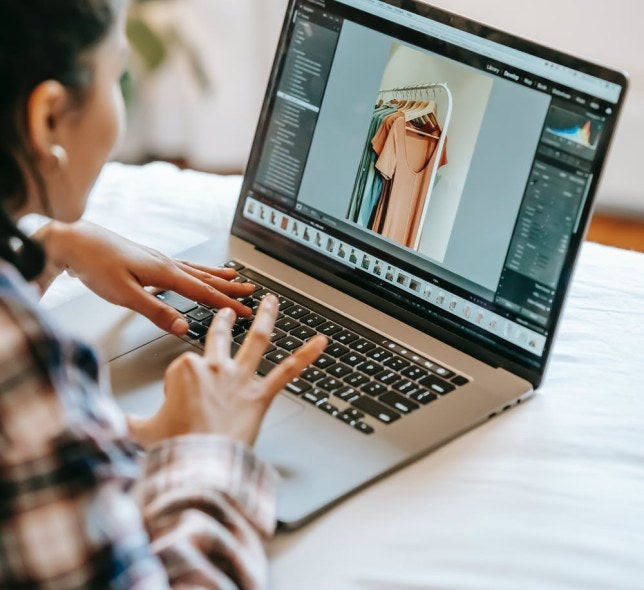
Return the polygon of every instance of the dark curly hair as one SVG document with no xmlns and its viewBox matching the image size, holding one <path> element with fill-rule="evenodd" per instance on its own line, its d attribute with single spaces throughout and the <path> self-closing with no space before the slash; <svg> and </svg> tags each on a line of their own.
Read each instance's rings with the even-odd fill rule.
<svg viewBox="0 0 644 590">
<path fill-rule="evenodd" d="M 44 270 L 45 256 L 42 246 L 28 238 L 17 228 L 10 215 L 24 205 L 27 198 L 27 177 L 31 178 L 38 190 L 42 203 L 47 204 L 47 193 L 28 139 L 27 102 L 34 89 L 45 80 L 56 80 L 72 91 L 79 101 L 92 82 L 93 72 L 86 54 L 105 38 L 116 20 L 119 7 L 125 0 L 0 0 L 0 257 L 17 267 L 26 280 L 32 280 Z"/>
</svg>

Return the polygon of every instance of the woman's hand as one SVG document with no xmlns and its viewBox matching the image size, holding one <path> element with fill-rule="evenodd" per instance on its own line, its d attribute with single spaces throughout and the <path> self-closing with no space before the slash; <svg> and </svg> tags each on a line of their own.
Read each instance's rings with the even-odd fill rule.
<svg viewBox="0 0 644 590">
<path fill-rule="evenodd" d="M 264 378 L 255 377 L 255 371 L 269 344 L 279 305 L 276 296 L 268 295 L 259 307 L 255 321 L 235 357 L 231 358 L 231 331 L 236 318 L 232 309 L 224 309 L 218 312 L 207 336 L 204 355 L 186 353 L 174 361 L 167 370 L 165 381 L 165 401 L 156 415 L 148 419 L 129 417 L 130 434 L 135 441 L 145 447 L 175 436 L 197 433 L 222 434 L 252 446 L 258 434 L 262 420 L 273 399 L 289 381 L 296 377 L 323 352 L 328 340 L 323 336 L 316 336 L 276 367 Z"/>
<path fill-rule="evenodd" d="M 211 268 L 171 259 L 150 248 L 139 245 L 99 226 L 83 221 L 70 225 L 53 222 L 45 233 L 43 243 L 49 258 L 55 265 L 68 271 L 79 278 L 87 287 L 106 300 L 133 310 L 145 316 L 162 329 L 177 335 L 184 335 L 188 329 L 188 324 L 181 314 L 155 297 L 146 287 L 175 291 L 188 298 L 218 308 L 230 307 L 237 313 L 244 316 L 251 315 L 251 310 L 234 299 L 249 296 L 253 291 L 254 285 L 229 282 L 238 275 L 233 269 Z"/>
</svg>

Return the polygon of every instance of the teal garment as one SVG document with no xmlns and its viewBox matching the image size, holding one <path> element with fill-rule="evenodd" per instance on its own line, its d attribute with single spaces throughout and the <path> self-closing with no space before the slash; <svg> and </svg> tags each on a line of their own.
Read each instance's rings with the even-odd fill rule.
<svg viewBox="0 0 644 590">
<path fill-rule="evenodd" d="M 369 193 L 365 192 L 365 197 L 363 200 L 358 223 L 363 226 L 370 228 L 370 221 L 381 195 L 384 182 L 383 181 L 383 177 L 376 171 L 374 165 L 373 172 L 373 180 L 369 189 Z"/>
<path fill-rule="evenodd" d="M 371 145 L 371 140 L 378 130 L 384 118 L 397 110 L 394 107 L 387 106 L 375 109 L 369 129 L 367 141 L 364 148 L 354 188 L 347 213 L 347 219 L 358 223 L 362 207 L 366 185 L 370 173 L 375 173 L 375 154 Z"/>
<path fill-rule="evenodd" d="M 372 147 L 371 140 L 376 134 L 383 122 L 385 118 L 397 111 L 395 108 L 391 108 L 385 113 L 378 115 L 378 123 L 376 128 L 370 136 L 369 145 L 369 160 L 367 164 L 367 173 L 362 193 L 362 198 L 356 222 L 363 227 L 369 227 L 369 221 L 372 215 L 373 210 L 377 203 L 382 189 L 383 181 L 382 177 L 375 167 L 378 157 L 379 157 Z"/>
</svg>

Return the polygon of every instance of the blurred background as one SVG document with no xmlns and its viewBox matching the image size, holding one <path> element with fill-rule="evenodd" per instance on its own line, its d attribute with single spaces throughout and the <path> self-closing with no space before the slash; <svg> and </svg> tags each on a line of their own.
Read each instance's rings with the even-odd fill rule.
<svg viewBox="0 0 644 590">
<path fill-rule="evenodd" d="M 286 6 L 288 0 L 133 0 L 128 29 L 133 51 L 131 71 L 124 85 L 128 106 L 128 133 L 116 156 L 118 160 L 137 163 L 157 159 L 171 160 L 192 168 L 221 173 L 240 173 L 244 170 Z M 640 23 L 644 21 L 644 4 L 639 0 L 545 0 L 521 4 L 513 0 L 434 0 L 432 4 L 561 50 L 628 72 L 631 78 L 631 88 L 599 194 L 597 221 L 591 229 L 590 239 L 644 251 L 644 184 L 640 175 L 644 153 L 644 41 Z"/>
</svg>

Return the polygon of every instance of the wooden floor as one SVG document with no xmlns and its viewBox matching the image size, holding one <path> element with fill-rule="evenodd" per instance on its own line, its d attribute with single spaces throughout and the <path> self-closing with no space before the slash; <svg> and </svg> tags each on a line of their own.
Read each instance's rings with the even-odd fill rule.
<svg viewBox="0 0 644 590">
<path fill-rule="evenodd" d="M 638 219 L 613 215 L 602 214 L 598 214 L 593 218 L 588 235 L 588 240 L 611 246 L 644 252 L 644 216 Z"/>
</svg>

